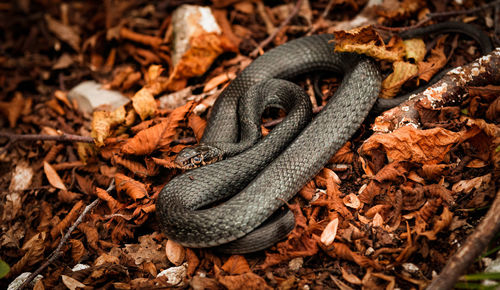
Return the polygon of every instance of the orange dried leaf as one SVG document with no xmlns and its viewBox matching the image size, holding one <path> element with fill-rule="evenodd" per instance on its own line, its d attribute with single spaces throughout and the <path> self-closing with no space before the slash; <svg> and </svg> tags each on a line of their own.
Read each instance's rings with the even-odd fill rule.
<svg viewBox="0 0 500 290">
<path fill-rule="evenodd" d="M 360 151 L 370 156 L 370 152 L 382 148 L 388 156 L 389 160 L 402 161 L 411 161 L 426 164 L 435 164 L 444 160 L 445 156 L 454 145 L 472 135 L 478 133 L 467 130 L 466 131 L 454 132 L 441 128 L 435 128 L 424 130 L 417 129 L 412 126 L 404 126 L 388 134 L 374 134 L 367 140 L 363 144 Z"/>
<path fill-rule="evenodd" d="M 412 60 L 416 63 L 423 61 L 425 57 L 427 51 L 426 46 L 423 40 L 419 38 L 414 38 L 412 39 L 408 39 L 403 41 L 403 42 L 405 46 L 405 54 L 406 59 Z"/>
<path fill-rule="evenodd" d="M 236 73 L 233 71 L 231 71 L 227 73 L 223 73 L 216 76 L 206 82 L 203 90 L 204 92 L 208 92 L 222 84 L 227 82 L 235 78 L 236 78 Z"/>
<path fill-rule="evenodd" d="M 115 180 L 116 188 L 118 192 L 125 192 L 129 196 L 135 201 L 142 199 L 148 196 L 146 188 L 144 184 L 124 175 L 125 174 L 117 173 L 115 176 Z"/>
<path fill-rule="evenodd" d="M 444 41 L 446 38 L 445 36 L 438 39 L 436 47 L 432 49 L 430 55 L 426 61 L 417 62 L 419 79 L 423 80 L 427 82 L 438 72 L 446 65 L 447 58 L 444 52 Z"/>
<path fill-rule="evenodd" d="M 154 115 L 157 109 L 157 104 L 154 95 L 158 93 L 150 87 L 143 87 L 131 98 L 133 107 L 142 120 L 143 120 Z"/>
<path fill-rule="evenodd" d="M 91 125 L 92 127 L 91 135 L 95 142 L 97 146 L 101 146 L 105 145 L 104 140 L 112 134 L 111 130 L 116 126 L 123 123 L 126 118 L 126 109 L 122 106 L 112 112 L 102 111 L 97 111 L 93 113 L 92 121 Z"/>
<path fill-rule="evenodd" d="M 336 218 L 331 221 L 328 224 L 323 231 L 320 238 L 321 242 L 326 246 L 330 246 L 333 242 L 337 233 L 338 226 L 339 220 L 340 219 Z"/>
<path fill-rule="evenodd" d="M 251 272 L 244 273 L 244 274 L 224 276 L 220 274 L 220 271 L 217 266 L 215 266 L 216 270 L 216 277 L 218 282 L 225 286 L 228 290 L 247 289 L 272 289 L 265 281 L 262 277 Z"/>
<path fill-rule="evenodd" d="M 206 125 L 206 120 L 195 114 L 190 114 L 188 118 L 188 125 L 193 131 L 197 141 L 200 141 L 203 135 Z"/>
<path fill-rule="evenodd" d="M 353 162 L 354 154 L 354 153 L 351 147 L 352 145 L 350 141 L 348 141 L 341 147 L 329 161 L 329 163 L 345 163 L 349 164 Z"/>
<path fill-rule="evenodd" d="M 278 243 L 276 246 L 278 253 L 266 252 L 266 258 L 264 262 L 260 267 L 264 269 L 268 267 L 296 257 L 300 257 L 311 256 L 317 253 L 318 251 L 317 239 L 312 236 L 308 228 L 307 221 L 302 212 L 299 204 L 290 204 L 290 210 L 294 211 L 296 225 L 293 231 L 289 235 L 286 241 Z"/>
<path fill-rule="evenodd" d="M 87 254 L 87 250 L 85 248 L 83 244 L 80 240 L 75 239 L 71 239 L 70 238 L 69 243 L 71 246 L 71 259 L 72 257 L 74 263 L 77 263 L 81 261 L 82 257 L 86 254 Z"/>
<path fill-rule="evenodd" d="M 211 65 L 214 60 L 222 53 L 228 51 L 236 52 L 237 49 L 227 38 L 216 33 L 204 33 L 190 38 L 189 43 L 189 50 L 184 53 L 179 61 L 176 65 L 169 79 L 168 89 L 176 91 L 184 87 L 187 79 L 204 74 Z"/>
<path fill-rule="evenodd" d="M 69 225 L 75 221 L 84 205 L 83 201 L 78 201 L 73 207 L 69 213 L 66 216 L 58 225 L 53 228 L 52 229 L 50 233 L 53 240 L 59 235 L 63 235 L 64 233 L 63 232 Z"/>
<path fill-rule="evenodd" d="M 128 140 L 122 147 L 122 152 L 135 155 L 145 155 L 150 154 L 156 150 L 161 149 L 172 141 L 176 134 L 176 130 L 189 112 L 191 111 L 194 106 L 194 102 L 189 102 L 183 106 L 179 107 L 172 111 L 167 119 L 147 129 L 141 131 L 132 138 Z"/>
<path fill-rule="evenodd" d="M 347 31 L 334 31 L 335 39 L 335 52 L 351 52 L 359 54 L 364 54 L 380 60 L 396 61 L 401 60 L 404 54 L 402 47 L 396 46 L 391 51 L 386 47 L 382 38 L 371 26 L 366 26 Z"/>
<path fill-rule="evenodd" d="M 239 255 L 232 255 L 224 264 L 222 267 L 223 270 L 228 273 L 234 275 L 247 273 L 251 271 L 247 261 L 243 256 Z"/>
<path fill-rule="evenodd" d="M 125 207 L 122 204 L 108 194 L 106 190 L 96 187 L 95 190 L 96 195 L 107 203 L 108 207 L 112 213 L 116 212 L 119 209 Z"/>
<path fill-rule="evenodd" d="M 383 80 L 382 85 L 382 90 L 379 97 L 384 98 L 391 98 L 398 94 L 401 88 L 405 82 L 414 77 L 417 76 L 418 70 L 417 65 L 407 62 L 401 61 L 397 61 L 393 63 L 393 71 L 388 77 Z"/>
<path fill-rule="evenodd" d="M 113 159 L 116 164 L 123 166 L 128 169 L 135 174 L 139 176 L 144 177 L 149 175 L 149 172 L 147 168 L 142 164 L 138 162 L 124 158 L 121 157 L 117 155 L 115 155 Z"/>
<path fill-rule="evenodd" d="M 31 106 L 31 99 L 25 100 L 23 96 L 20 92 L 16 92 L 12 100 L 8 102 L 0 102 L 0 112 L 8 119 L 10 128 L 15 128 L 17 121 L 27 106 Z"/>
<path fill-rule="evenodd" d="M 181 245 L 171 240 L 168 240 L 165 247 L 165 252 L 168 259 L 171 263 L 177 266 L 181 265 L 183 263 L 186 253 L 186 249 Z"/>
<path fill-rule="evenodd" d="M 50 184 L 54 187 L 64 191 L 67 191 L 67 189 L 59 175 L 51 165 L 45 161 L 44 162 L 44 171 L 47 178 Z"/>
<path fill-rule="evenodd" d="M 323 248 L 327 254 L 333 258 L 338 258 L 347 260 L 352 261 L 356 263 L 363 268 L 367 268 L 372 267 L 376 269 L 382 269 L 383 267 L 375 261 L 370 259 L 369 258 L 356 253 L 350 250 L 348 246 L 342 243 L 333 243 L 333 247 L 327 249 Z"/>
<path fill-rule="evenodd" d="M 447 206 L 445 206 L 442 213 L 436 221 L 435 221 L 432 229 L 428 231 L 422 233 L 419 235 L 427 237 L 430 240 L 436 240 L 437 238 L 437 234 L 443 230 L 444 229 L 448 228 L 451 223 L 453 219 L 453 213 L 449 210 Z"/>
</svg>

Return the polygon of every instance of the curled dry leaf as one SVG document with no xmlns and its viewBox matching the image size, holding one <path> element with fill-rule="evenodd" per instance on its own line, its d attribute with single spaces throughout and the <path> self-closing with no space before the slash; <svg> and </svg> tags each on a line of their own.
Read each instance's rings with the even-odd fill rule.
<svg viewBox="0 0 500 290">
<path fill-rule="evenodd" d="M 439 127 L 425 130 L 421 130 L 417 129 L 412 126 L 404 126 L 391 133 L 385 134 L 374 134 L 367 140 L 363 144 L 360 149 L 363 154 L 370 155 L 372 151 L 382 148 L 387 154 L 389 160 L 400 161 L 411 161 L 426 164 L 435 164 L 444 160 L 445 156 L 454 145 L 478 133 L 477 128 L 472 128 L 468 130 L 463 130 L 459 132 L 453 132 Z"/>
<path fill-rule="evenodd" d="M 492 174 L 491 173 L 471 179 L 467 180 L 462 180 L 456 183 L 452 186 L 452 191 L 455 193 L 463 193 L 468 194 L 473 191 L 472 190 L 476 189 L 476 190 L 482 187 L 486 184 L 489 184 L 491 181 Z"/>
<path fill-rule="evenodd" d="M 337 233 L 338 226 L 339 220 L 340 219 L 336 218 L 331 221 L 328 224 L 323 231 L 321 235 L 320 240 L 325 246 L 330 246 L 333 242 Z"/>
<path fill-rule="evenodd" d="M 376 14 L 389 19 L 394 20 L 401 20 L 418 11 L 425 5 L 424 1 L 405 0 L 403 1 L 385 1 L 380 5 L 375 6 L 376 8 Z"/>
<path fill-rule="evenodd" d="M 246 273 L 251 272 L 250 268 L 247 261 L 243 256 L 239 255 L 232 255 L 224 264 L 222 267 L 223 270 L 228 273 L 233 275 Z"/>
<path fill-rule="evenodd" d="M 120 209 L 124 207 L 124 205 L 119 202 L 115 199 L 109 195 L 107 191 L 98 187 L 96 187 L 95 190 L 96 195 L 102 200 L 106 201 L 108 207 L 112 213 L 113 213 Z"/>
<path fill-rule="evenodd" d="M 351 273 L 350 273 L 343 268 L 345 267 L 341 267 L 342 278 L 348 282 L 355 285 L 361 285 L 362 281 L 355 275 Z"/>
<path fill-rule="evenodd" d="M 77 28 L 67 25 L 53 18 L 49 14 L 45 14 L 45 19 L 47 23 L 47 26 L 50 31 L 56 35 L 56 37 L 70 45 L 76 52 L 80 51 L 80 42 L 81 44 L 80 32 Z"/>
<path fill-rule="evenodd" d="M 137 92 L 135 94 L 132 98 L 132 104 L 134 109 L 140 117 L 142 121 L 149 117 L 154 115 L 157 109 L 157 104 L 154 96 L 156 92 L 150 87 L 147 86 L 142 88 Z"/>
<path fill-rule="evenodd" d="M 126 168 L 131 172 L 138 176 L 143 177 L 149 176 L 150 174 L 149 170 L 141 163 L 138 162 L 127 158 L 121 157 L 117 155 L 113 155 L 113 161 L 117 164 L 122 166 Z"/>
<path fill-rule="evenodd" d="M 15 128 L 17 121 L 22 114 L 26 110 L 30 110 L 31 104 L 31 99 L 24 99 L 23 95 L 19 92 L 15 92 L 14 96 L 11 101 L 7 102 L 0 102 L 0 113 L 4 115 L 8 119 L 10 128 Z"/>
<path fill-rule="evenodd" d="M 444 42 L 446 38 L 446 34 L 445 36 L 440 37 L 437 42 L 436 47 L 432 49 L 429 57 L 424 61 L 417 62 L 419 79 L 423 80 L 427 82 L 438 72 L 446 65 L 447 59 L 446 55 L 444 53 Z"/>
<path fill-rule="evenodd" d="M 232 255 L 221 268 L 228 274 L 227 276 L 222 273 L 217 265 L 214 265 L 214 269 L 217 280 L 227 288 L 230 289 L 273 289 L 269 287 L 263 278 L 251 272 L 250 268 L 247 261 L 243 256 L 237 255 Z"/>
<path fill-rule="evenodd" d="M 44 162 L 44 171 L 47 178 L 49 182 L 52 186 L 61 190 L 66 191 L 67 189 L 62 180 L 57 173 L 50 164 L 45 161 Z"/>
<path fill-rule="evenodd" d="M 427 237 L 430 240 L 436 240 L 437 238 L 437 234 L 443 230 L 449 227 L 453 219 L 453 213 L 449 210 L 447 206 L 443 206 L 443 211 L 437 220 L 434 222 L 433 227 L 431 230 L 423 232 L 419 235 Z"/>
<path fill-rule="evenodd" d="M 120 262 L 119 258 L 113 255 L 108 254 L 106 253 L 102 253 L 94 262 L 94 266 L 99 266 L 107 264 L 119 264 Z"/>
<path fill-rule="evenodd" d="M 344 197 L 343 200 L 344 204 L 348 207 L 355 209 L 356 209 L 360 208 L 361 204 L 361 203 L 357 195 L 350 193 L 350 194 Z"/>
<path fill-rule="evenodd" d="M 194 107 L 195 103 L 191 101 L 183 106 L 177 108 L 171 112 L 167 119 L 147 129 L 141 131 L 132 138 L 127 140 L 121 149 L 125 154 L 140 155 L 144 155 L 151 154 L 153 151 L 162 149 L 169 145 L 173 140 L 177 132 L 177 128 L 179 127 L 181 122 L 185 120 L 186 116 Z"/>
<path fill-rule="evenodd" d="M 105 111 L 97 111 L 93 113 L 92 122 L 91 124 L 92 128 L 91 135 L 95 142 L 97 146 L 105 146 L 104 140 L 112 134 L 111 130 L 116 126 L 125 122 L 126 116 L 126 109 L 122 106 L 111 112 Z"/>
<path fill-rule="evenodd" d="M 84 203 L 80 200 L 75 204 L 71 210 L 61 222 L 50 231 L 51 236 L 53 240 L 59 235 L 63 235 L 64 230 L 71 224 L 75 221 L 80 213 L 81 209 L 84 207 Z"/>
<path fill-rule="evenodd" d="M 329 163 L 344 163 L 349 164 L 353 163 L 354 155 L 354 153 L 352 149 L 352 145 L 350 141 L 348 141 L 334 154 L 329 161 Z"/>
<path fill-rule="evenodd" d="M 377 269 L 382 269 L 383 267 L 377 262 L 366 257 L 356 253 L 350 250 L 348 246 L 342 243 L 337 242 L 332 244 L 332 246 L 327 249 L 322 247 L 325 252 L 331 257 L 336 259 L 338 258 L 347 260 L 352 261 L 364 268 L 369 268 L 371 267 Z"/>
<path fill-rule="evenodd" d="M 307 219 L 303 214 L 298 204 L 291 204 L 290 209 L 294 213 L 296 225 L 294 229 L 289 235 L 286 241 L 278 243 L 276 246 L 278 253 L 273 253 L 269 251 L 266 252 L 266 258 L 264 262 L 261 266 L 262 270 L 270 266 L 298 257 L 312 256 L 318 252 L 318 245 L 317 241 L 310 232 L 310 230 L 307 224 Z"/>
<path fill-rule="evenodd" d="M 78 228 L 85 236 L 87 244 L 94 250 L 99 252 L 103 251 L 99 248 L 98 241 L 99 243 L 99 234 L 95 225 L 90 221 L 87 222 L 84 222 L 80 224 L 79 224 Z"/>
<path fill-rule="evenodd" d="M 82 241 L 75 239 L 70 239 L 69 242 L 71 246 L 71 259 L 72 257 L 74 263 L 76 263 L 80 262 L 83 256 L 87 254 L 87 251 L 84 246 L 82 242 Z"/>
<path fill-rule="evenodd" d="M 423 61 L 425 57 L 427 50 L 426 51 L 426 46 L 423 40 L 419 38 L 411 38 L 413 39 L 408 39 L 403 41 L 403 42 L 405 46 L 405 58 L 409 60 L 413 60 L 414 63 L 417 63 Z"/>
<path fill-rule="evenodd" d="M 192 129 L 197 141 L 199 142 L 200 141 L 205 129 L 206 125 L 206 120 L 197 115 L 193 113 L 190 113 L 188 119 L 188 126 Z"/>
<path fill-rule="evenodd" d="M 196 269 L 200 263 L 200 261 L 199 259 L 194 252 L 194 251 L 189 248 L 186 248 L 186 261 L 188 265 L 187 271 L 187 275 L 190 277 L 194 274 Z"/>
<path fill-rule="evenodd" d="M 212 63 L 221 53 L 231 51 L 236 52 L 237 48 L 225 37 L 216 33 L 205 33 L 189 38 L 189 49 L 182 56 L 178 63 L 176 64 L 172 73 L 169 77 L 168 89 L 175 91 L 184 88 L 188 79 L 195 76 L 199 76 L 205 73 Z"/>
<path fill-rule="evenodd" d="M 181 245 L 169 239 L 166 244 L 165 248 L 165 252 L 168 259 L 171 263 L 177 266 L 181 265 L 183 262 L 186 255 L 186 251 L 184 247 Z"/>
<path fill-rule="evenodd" d="M 86 288 L 86 285 L 71 277 L 65 275 L 61 275 L 61 279 L 63 283 L 68 289 L 73 290 L 79 289 Z"/>
<path fill-rule="evenodd" d="M 145 198 L 148 195 L 146 187 L 144 184 L 124 175 L 124 174 L 120 173 L 115 174 L 115 180 L 116 188 L 118 192 L 125 192 L 129 196 L 135 201 Z"/>
<path fill-rule="evenodd" d="M 335 52 L 353 52 L 359 54 L 365 54 L 376 59 L 394 61 L 401 60 L 404 54 L 403 46 L 397 46 L 390 50 L 386 47 L 382 38 L 371 26 L 366 26 L 347 31 L 334 31 L 335 39 Z"/>
<path fill-rule="evenodd" d="M 382 88 L 381 92 L 379 96 L 382 98 L 391 98 L 397 95 L 405 82 L 412 78 L 416 76 L 418 72 L 418 67 L 414 64 L 402 61 L 397 61 L 393 63 L 393 71 L 388 77 L 383 80 L 382 84 Z"/>
</svg>

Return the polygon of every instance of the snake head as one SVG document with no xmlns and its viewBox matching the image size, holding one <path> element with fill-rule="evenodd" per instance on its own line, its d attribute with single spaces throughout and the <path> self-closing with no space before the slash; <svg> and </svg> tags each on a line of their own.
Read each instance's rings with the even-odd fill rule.
<svg viewBox="0 0 500 290">
<path fill-rule="evenodd" d="M 221 150 L 215 147 L 209 145 L 203 144 L 199 144 L 194 146 L 185 148 L 181 150 L 177 156 L 174 161 L 179 168 L 184 169 L 192 169 L 206 165 L 214 163 L 222 159 L 223 155 Z"/>
</svg>

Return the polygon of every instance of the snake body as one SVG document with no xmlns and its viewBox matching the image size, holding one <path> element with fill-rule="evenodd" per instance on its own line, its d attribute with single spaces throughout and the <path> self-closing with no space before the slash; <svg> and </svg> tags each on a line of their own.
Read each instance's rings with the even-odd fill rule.
<svg viewBox="0 0 500 290">
<path fill-rule="evenodd" d="M 272 233 L 282 234 L 291 228 L 279 222 L 261 227 L 264 234 L 256 235 L 253 231 L 294 195 L 321 170 L 329 159 L 357 130 L 375 103 L 381 86 L 381 78 L 378 68 L 369 58 L 349 53 L 333 53 L 334 45 L 331 41 L 333 35 L 316 35 L 296 39 L 268 51 L 249 65 L 221 94 L 214 105 L 201 144 L 213 144 L 222 151 L 229 150 L 229 144 L 238 143 L 240 137 L 238 115 L 238 106 L 242 98 L 251 98 L 261 94 L 276 94 L 288 88 L 295 94 L 297 89 L 272 79 L 290 79 L 297 76 L 317 71 L 330 71 L 344 76 L 342 83 L 335 94 L 321 112 L 298 134 L 297 129 L 292 129 L 289 124 L 302 122 L 291 114 L 265 138 L 253 147 L 231 158 L 186 172 L 170 181 L 160 192 L 157 202 L 157 213 L 164 232 L 171 239 L 189 247 L 212 247 L 232 242 L 234 246 L 228 246 L 231 252 L 244 252 L 255 251 L 270 244 L 263 239 L 276 240 Z M 261 109 L 257 109 L 254 113 L 258 115 Z M 284 133 L 286 137 L 280 137 L 279 133 Z M 286 107 L 286 102 L 280 105 Z"/>
</svg>

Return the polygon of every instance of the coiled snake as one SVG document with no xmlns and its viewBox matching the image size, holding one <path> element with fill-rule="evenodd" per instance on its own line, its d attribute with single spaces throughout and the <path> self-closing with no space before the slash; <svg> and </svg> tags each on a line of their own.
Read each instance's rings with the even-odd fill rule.
<svg viewBox="0 0 500 290">
<path fill-rule="evenodd" d="M 200 146 L 181 152 L 180 158 L 185 158 L 187 168 L 191 164 L 204 162 L 199 155 L 190 158 L 192 151 L 200 150 L 203 158 L 228 152 L 232 155 L 237 151 L 260 137 L 260 115 L 266 105 L 273 103 L 290 111 L 286 119 L 253 147 L 233 157 L 189 171 L 171 180 L 162 190 L 157 201 L 158 218 L 166 235 L 181 244 L 190 247 L 210 247 L 226 244 L 220 247 L 226 251 L 243 253 L 259 250 L 270 245 L 290 231 L 293 226 L 289 221 L 294 215 L 285 214 L 255 231 L 260 225 L 289 200 L 311 179 L 321 170 L 332 155 L 354 134 L 376 102 L 381 84 L 379 68 L 369 58 L 355 54 L 333 52 L 332 35 L 314 35 L 293 40 L 267 52 L 250 64 L 221 94 L 214 105 Z M 286 81 L 275 79 L 287 79 L 317 71 L 330 71 L 337 74 L 343 74 L 343 81 L 335 94 L 320 113 L 309 123 L 307 110 L 311 110 L 306 96 L 299 87 Z M 253 104 L 243 112 L 238 107 L 243 101 Z M 297 99 L 298 104 L 291 104 Z M 216 206 L 208 207 L 218 202 Z M 297 124 L 298 128 L 290 125 Z"/>
</svg>

